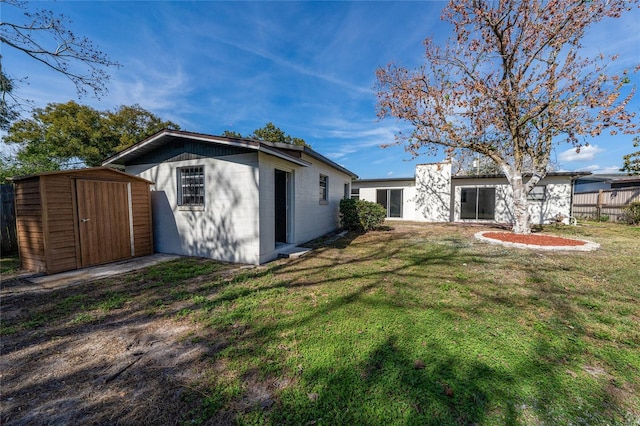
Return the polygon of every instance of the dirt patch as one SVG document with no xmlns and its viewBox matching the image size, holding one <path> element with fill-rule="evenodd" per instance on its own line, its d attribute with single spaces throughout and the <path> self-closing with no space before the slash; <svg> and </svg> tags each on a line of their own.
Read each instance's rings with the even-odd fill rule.
<svg viewBox="0 0 640 426">
<path fill-rule="evenodd" d="M 116 279 L 95 281 L 53 291 L 39 291 L 4 295 L 2 302 L 2 333 L 0 367 L 2 394 L 0 398 L 0 423 L 5 425 L 26 424 L 182 424 L 198 417 L 202 402 L 196 383 L 206 383 L 206 374 L 216 354 L 225 347 L 223 337 L 207 335 L 204 339 L 198 325 L 175 314 L 191 303 L 188 299 L 175 299 L 171 283 L 164 285 L 145 279 L 144 274 L 134 273 Z M 218 271 L 214 274 L 194 277 L 190 282 L 193 289 L 199 288 L 203 281 L 225 279 L 225 271 Z M 226 413 L 223 417 L 217 418 L 218 424 L 234 424 L 234 413 Z M 15 287 L 25 284 L 3 280 L 2 286 Z M 188 295 L 188 285 L 181 290 Z"/>
</svg>

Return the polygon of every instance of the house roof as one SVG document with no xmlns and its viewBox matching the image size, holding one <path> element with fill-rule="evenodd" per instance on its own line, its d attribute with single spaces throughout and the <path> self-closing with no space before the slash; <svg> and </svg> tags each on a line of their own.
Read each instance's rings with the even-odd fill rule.
<svg viewBox="0 0 640 426">
<path fill-rule="evenodd" d="M 102 165 L 116 164 L 125 165 L 133 160 L 151 152 L 158 148 L 175 141 L 182 140 L 188 140 L 245 149 L 265 153 L 304 167 L 310 167 L 311 163 L 303 159 L 301 154 L 304 153 L 337 169 L 355 178 L 358 176 L 308 147 L 281 143 L 277 143 L 248 139 L 233 138 L 176 130 L 165 129 L 106 159 Z"/>
<path fill-rule="evenodd" d="M 44 176 L 59 175 L 80 175 L 98 171 L 106 171 L 128 178 L 151 184 L 155 183 L 141 177 L 132 175 L 109 167 L 101 166 L 97 167 L 78 169 L 72 169 L 42 172 L 29 175 L 10 177 L 9 180 L 14 181 L 20 181 Z"/>
<path fill-rule="evenodd" d="M 592 174 L 588 176 L 579 178 L 581 181 L 594 182 L 605 182 L 610 183 L 615 182 L 619 183 L 636 182 L 640 182 L 640 176 L 631 176 L 624 174 L 618 173 L 616 174 Z"/>
<path fill-rule="evenodd" d="M 415 177 L 413 176 L 411 177 L 405 177 L 383 178 L 376 178 L 362 179 L 358 179 L 357 182 L 367 183 L 368 182 L 378 182 L 382 181 L 387 182 L 393 182 L 410 181 L 414 181 Z"/>
<path fill-rule="evenodd" d="M 415 176 L 413 177 L 403 177 L 387 178 L 359 179 L 355 182 L 361 182 L 365 183 L 370 182 L 388 182 L 411 181 L 415 181 Z M 501 178 L 505 178 L 505 174 L 486 174 L 482 175 L 455 175 L 450 178 L 454 179 L 480 179 Z M 550 172 L 544 177 L 561 176 L 565 176 L 570 177 L 577 178 L 581 176 L 586 176 L 591 174 L 591 172 Z M 530 174 L 526 174 L 525 176 L 530 176 Z"/>
<path fill-rule="evenodd" d="M 577 178 L 584 176 L 591 175 L 591 172 L 582 172 L 576 171 L 574 172 L 550 172 L 545 175 L 545 177 L 552 177 L 556 176 L 559 177 L 563 176 Z M 497 174 L 469 175 L 456 175 L 452 176 L 452 179 L 462 179 L 485 178 L 506 178 L 505 174 L 499 173 Z M 531 173 L 526 173 L 522 176 L 528 177 L 532 175 Z"/>
</svg>

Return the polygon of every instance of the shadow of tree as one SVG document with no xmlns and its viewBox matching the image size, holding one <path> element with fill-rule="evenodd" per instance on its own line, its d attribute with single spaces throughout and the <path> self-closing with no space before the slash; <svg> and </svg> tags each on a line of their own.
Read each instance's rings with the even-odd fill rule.
<svg viewBox="0 0 640 426">
<path fill-rule="evenodd" d="M 287 413 L 291 412 L 306 413 L 303 422 L 318 422 L 327 421 L 343 424 L 379 425 L 393 418 L 397 424 L 430 424 L 434 425 L 455 424 L 480 424 L 485 419 L 490 397 L 487 391 L 499 384 L 508 386 L 514 379 L 509 375 L 492 368 L 480 361 L 470 363 L 434 342 L 421 350 L 419 359 L 398 344 L 399 336 L 391 335 L 367 354 L 364 361 L 348 368 L 313 369 L 305 374 L 307 381 L 311 383 L 313 392 L 307 395 L 308 399 L 284 400 L 271 415 L 275 423 L 285 422 Z M 505 424 L 516 424 L 513 404 L 505 394 L 507 403 L 505 409 Z M 379 397 L 371 397 L 376 392 L 383 392 L 389 403 L 381 406 Z"/>
<path fill-rule="evenodd" d="M 350 234 L 299 259 L 275 262 L 255 269 L 224 272 L 237 267 L 193 258 L 173 262 L 116 280 L 106 280 L 44 295 L 11 296 L 2 301 L 4 306 L 20 305 L 30 307 L 25 321 L 41 317 L 42 323 L 2 339 L 3 401 L 2 424 L 37 422 L 53 412 L 52 423 L 92 422 L 106 424 L 157 421 L 169 424 L 189 421 L 230 424 L 239 419 L 274 424 L 350 423 L 375 425 L 394 419 L 395 424 L 480 424 L 498 418 L 503 424 L 538 423 L 589 419 L 576 408 L 561 406 L 567 393 L 576 392 L 566 370 L 584 357 L 586 331 L 584 314 L 578 311 L 570 298 L 601 290 L 583 288 L 569 289 L 555 279 L 559 272 L 579 277 L 580 265 L 551 256 L 519 263 L 520 255 L 499 247 L 477 247 L 471 237 L 475 230 L 447 227 L 448 233 L 397 226 L 393 229 L 362 235 Z M 323 333 L 344 336 L 336 348 L 320 348 L 328 362 L 312 362 L 295 353 L 299 338 L 308 341 Z M 115 292 L 128 301 L 120 308 L 109 310 L 86 323 L 73 322 L 83 306 L 94 305 L 112 296 Z M 375 333 L 337 330 L 331 326 L 337 315 L 350 316 L 353 323 L 376 324 L 382 331 Z M 501 352 L 500 345 L 515 344 L 502 335 L 523 333 L 521 346 L 503 348 L 507 352 L 522 351 L 524 355 L 514 364 L 487 358 Z M 602 408 L 624 410 L 622 403 L 611 398 L 605 380 L 594 394 L 579 396 L 589 401 L 603 399 Z M 493 342 L 491 352 L 449 342 L 466 339 Z M 518 273 L 519 286 L 502 288 L 500 274 Z M 483 328 L 466 331 L 478 321 L 486 321 L 487 311 L 496 317 Z M 511 331 L 509 321 L 524 323 L 522 330 Z M 515 271 L 503 271 L 506 256 Z M 341 291 L 326 297 L 321 294 L 337 288 Z M 233 376 L 233 387 L 220 378 Z M 65 308 L 59 305 L 82 293 Z M 452 300 L 448 291 L 465 295 Z M 286 303 L 300 304 L 291 313 Z M 416 316 L 405 316 L 406 310 L 415 310 Z M 27 379 L 20 375 L 29 369 L 32 373 Z M 202 265 L 216 265 L 203 273 Z M 263 303 L 275 304 L 262 312 Z M 430 313 L 426 320 L 416 313 Z M 369 317 L 384 312 L 384 318 Z"/>
</svg>

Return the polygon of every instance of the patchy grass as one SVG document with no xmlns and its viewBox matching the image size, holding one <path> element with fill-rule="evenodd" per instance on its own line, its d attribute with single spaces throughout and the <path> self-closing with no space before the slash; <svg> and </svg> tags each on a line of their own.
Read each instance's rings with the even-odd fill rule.
<svg viewBox="0 0 640 426">
<path fill-rule="evenodd" d="M 395 222 L 384 230 L 346 237 L 294 261 L 279 261 L 254 269 L 228 274 L 228 265 L 196 259 L 174 261 L 87 288 L 85 292 L 41 306 L 19 322 L 8 322 L 14 339 L 18 330 L 60 331 L 59 323 L 89 324 L 132 315 L 172 319 L 177 324 L 191 324 L 181 344 L 205 345 L 209 351 L 200 361 L 198 379 L 184 384 L 178 420 L 186 424 L 222 423 L 255 424 L 487 424 L 605 424 L 636 425 L 640 420 L 640 259 L 638 255 L 639 228 L 606 223 L 547 228 L 549 233 L 593 240 L 601 244 L 601 249 L 591 253 L 535 252 L 485 244 L 472 239 L 478 228 Z"/>
<path fill-rule="evenodd" d="M 16 256 L 2 256 L 0 259 L 0 276 L 11 273 L 15 272 L 19 269 L 20 263 L 20 259 Z"/>
</svg>

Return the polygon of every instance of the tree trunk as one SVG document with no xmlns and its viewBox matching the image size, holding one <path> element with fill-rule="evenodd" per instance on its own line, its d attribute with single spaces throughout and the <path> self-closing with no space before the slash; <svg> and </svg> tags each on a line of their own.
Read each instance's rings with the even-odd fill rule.
<svg viewBox="0 0 640 426">
<path fill-rule="evenodd" d="M 524 189 L 524 185 L 521 185 L 521 190 L 516 191 L 514 187 L 513 196 L 513 216 L 514 220 L 513 225 L 513 232 L 517 234 L 531 234 L 531 218 L 529 212 L 529 202 L 527 199 L 527 193 Z"/>
<path fill-rule="evenodd" d="M 529 207 L 526 188 L 521 176 L 515 176 L 511 181 L 513 195 L 514 217 L 514 222 L 512 231 L 517 234 L 531 234 L 531 229 Z"/>
</svg>

